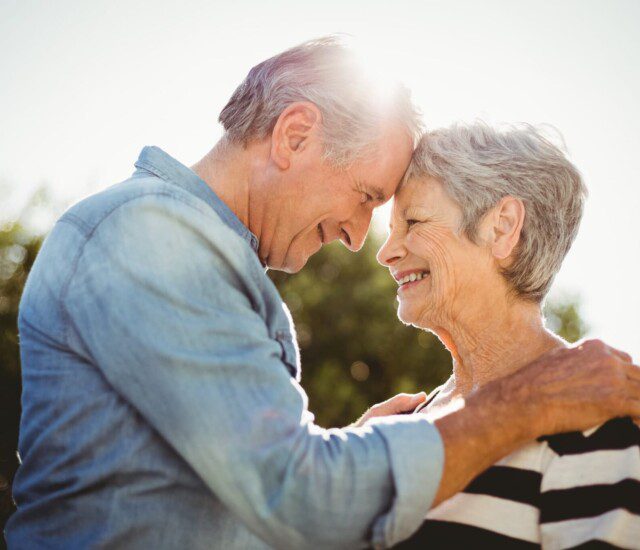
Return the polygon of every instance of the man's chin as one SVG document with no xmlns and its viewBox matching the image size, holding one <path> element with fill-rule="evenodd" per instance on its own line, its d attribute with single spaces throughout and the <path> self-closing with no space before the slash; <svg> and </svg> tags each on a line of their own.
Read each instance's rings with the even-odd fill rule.
<svg viewBox="0 0 640 550">
<path fill-rule="evenodd" d="M 285 269 L 286 272 L 291 274 L 296 273 L 302 270 L 306 264 L 308 260 L 308 258 L 298 259 L 296 263 L 294 263 L 291 265 L 287 266 L 286 271 Z"/>
<path fill-rule="evenodd" d="M 267 268 L 270 269 L 280 271 L 287 273 L 292 274 L 299 272 L 306 264 L 308 260 L 308 257 L 300 258 L 292 258 L 286 257 L 283 262 L 276 265 L 271 263 L 272 262 L 267 261 Z"/>
</svg>

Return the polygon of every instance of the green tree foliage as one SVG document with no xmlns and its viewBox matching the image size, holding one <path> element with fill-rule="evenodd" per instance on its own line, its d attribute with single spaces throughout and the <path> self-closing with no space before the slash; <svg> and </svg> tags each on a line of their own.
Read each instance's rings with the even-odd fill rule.
<svg viewBox="0 0 640 550">
<path fill-rule="evenodd" d="M 567 341 L 573 343 L 580 339 L 586 334 L 588 327 L 580 316 L 578 302 L 577 298 L 565 297 L 564 299 L 550 302 L 546 304 L 544 311 L 547 327 Z"/>
<path fill-rule="evenodd" d="M 17 315 L 20 297 L 27 276 L 41 244 L 41 238 L 30 233 L 19 222 L 7 222 L 0 226 L 0 525 L 4 525 L 4 521 L 13 508 L 8 487 L 17 466 L 17 458 L 16 454 L 20 405 L 20 370 L 17 328 Z"/>
</svg>

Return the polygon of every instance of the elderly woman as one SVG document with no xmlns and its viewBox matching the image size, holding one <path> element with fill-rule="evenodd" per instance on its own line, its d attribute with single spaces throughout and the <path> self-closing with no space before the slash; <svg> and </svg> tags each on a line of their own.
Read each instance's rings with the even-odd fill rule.
<svg viewBox="0 0 640 550">
<path fill-rule="evenodd" d="M 548 351 L 565 347 L 566 343 L 546 329 L 540 306 L 577 232 L 587 191 L 578 172 L 559 150 L 537 130 L 527 125 L 499 131 L 482 124 L 456 126 L 427 134 L 419 144 L 404 183 L 394 202 L 390 236 L 379 252 L 378 260 L 389 268 L 398 285 L 398 316 L 403 322 L 434 332 L 453 355 L 453 375 L 431 395 L 423 412 L 435 417 L 487 382 L 511 373 Z M 420 530 L 401 546 L 434 548 L 577 547 L 586 544 L 608 547 L 640 548 L 640 430 L 629 418 L 613 420 L 590 431 L 544 438 L 517 451 L 479 476 L 462 492 L 432 510 Z"/>
</svg>

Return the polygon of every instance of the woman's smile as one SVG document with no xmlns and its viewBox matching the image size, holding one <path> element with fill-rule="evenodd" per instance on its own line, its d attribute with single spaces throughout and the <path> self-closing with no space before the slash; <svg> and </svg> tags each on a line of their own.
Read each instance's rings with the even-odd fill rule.
<svg viewBox="0 0 640 550">
<path fill-rule="evenodd" d="M 399 294 L 419 285 L 427 280 L 430 275 L 430 270 L 411 270 L 397 273 L 394 277 L 399 285 L 397 293 Z"/>
</svg>

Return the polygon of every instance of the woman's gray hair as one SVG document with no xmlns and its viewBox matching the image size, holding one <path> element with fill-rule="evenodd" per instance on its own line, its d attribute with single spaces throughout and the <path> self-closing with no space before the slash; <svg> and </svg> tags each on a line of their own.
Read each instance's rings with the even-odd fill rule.
<svg viewBox="0 0 640 550">
<path fill-rule="evenodd" d="M 460 205 L 463 216 L 461 231 L 474 241 L 478 225 L 485 214 L 505 196 L 512 196 L 523 201 L 525 208 L 525 219 L 513 263 L 502 272 L 516 294 L 527 300 L 542 302 L 577 234 L 587 192 L 580 173 L 559 148 L 543 135 L 542 129 L 523 124 L 494 128 L 479 122 L 471 124 L 456 124 L 448 128 L 429 132 L 421 138 L 405 178 L 431 176 L 442 182 L 449 196 Z"/>
<path fill-rule="evenodd" d="M 279 116 L 290 104 L 300 101 L 313 102 L 321 110 L 325 158 L 340 166 L 346 166 L 355 160 L 375 152 L 372 148 L 381 131 L 383 124 L 395 121 L 405 126 L 416 142 L 422 128 L 419 114 L 412 102 L 408 89 L 398 83 L 383 89 L 367 75 L 354 52 L 345 46 L 338 37 L 330 36 L 306 42 L 268 59 L 252 68 L 219 115 L 219 121 L 225 129 L 227 138 L 233 143 L 246 144 L 255 139 L 263 139 L 271 133 Z"/>
</svg>

